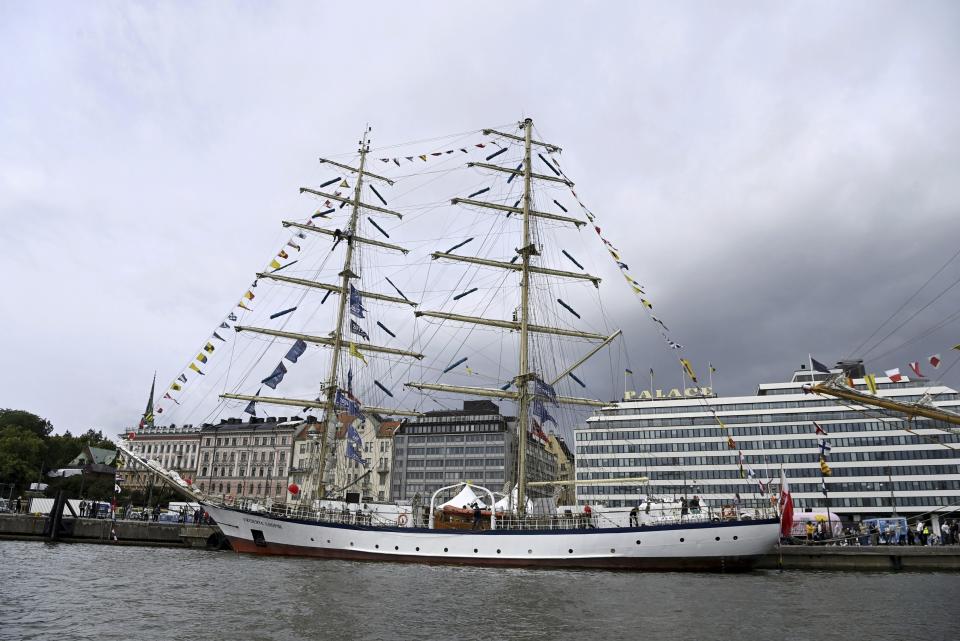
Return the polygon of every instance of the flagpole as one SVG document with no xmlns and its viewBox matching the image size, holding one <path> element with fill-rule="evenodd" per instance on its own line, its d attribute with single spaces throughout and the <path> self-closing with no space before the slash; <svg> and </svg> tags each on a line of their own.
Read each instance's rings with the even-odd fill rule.
<svg viewBox="0 0 960 641">
<path fill-rule="evenodd" d="M 709 384 L 712 391 L 713 388 L 713 382 L 712 378 L 713 370 L 712 363 L 708 362 L 709 380 Z"/>
<path fill-rule="evenodd" d="M 653 398 L 654 388 L 654 371 L 652 367 L 649 369 L 650 383 L 650 391 L 651 399 Z"/>
<path fill-rule="evenodd" d="M 627 398 L 626 393 L 627 395 L 627 372 L 625 369 L 624 374 L 624 390 L 623 399 L 626 400 Z"/>
</svg>

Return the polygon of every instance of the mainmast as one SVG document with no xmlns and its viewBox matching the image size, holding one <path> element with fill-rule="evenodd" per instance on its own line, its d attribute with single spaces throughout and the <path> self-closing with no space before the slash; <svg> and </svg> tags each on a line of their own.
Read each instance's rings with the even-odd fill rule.
<svg viewBox="0 0 960 641">
<path fill-rule="evenodd" d="M 522 218 L 522 238 L 517 254 L 521 260 L 508 262 L 435 251 L 431 256 L 435 260 L 451 261 L 511 271 L 520 272 L 521 297 L 519 319 L 503 320 L 434 311 L 415 311 L 416 316 L 494 327 L 519 332 L 519 355 L 518 372 L 513 381 L 517 391 L 421 382 L 407 382 L 407 387 L 428 391 L 435 391 L 516 401 L 518 405 L 518 448 L 517 467 L 518 513 L 526 512 L 527 468 L 527 438 L 532 406 L 537 393 L 529 388 L 532 381 L 539 380 L 538 385 L 552 386 L 617 336 L 619 332 L 608 335 L 531 323 L 530 301 L 531 273 L 575 280 L 586 280 L 599 287 L 600 278 L 591 274 L 558 270 L 531 264 L 532 258 L 540 255 L 532 236 L 532 224 L 541 219 L 570 224 L 577 228 L 587 223 L 577 218 L 534 210 L 532 199 L 533 180 L 559 183 L 572 187 L 573 183 L 555 169 L 553 176 L 532 172 L 532 147 L 536 146 L 550 153 L 561 151 L 556 145 L 532 139 L 533 120 L 528 118 L 519 124 L 523 131 L 523 137 L 485 128 L 484 135 L 493 135 L 524 143 L 522 167 L 512 168 L 485 163 L 471 162 L 466 166 L 508 174 L 524 179 L 522 206 L 475 200 L 471 198 L 453 198 L 451 204 L 482 208 L 510 216 L 518 213 Z M 571 337 L 602 342 L 550 383 L 546 383 L 536 371 L 531 371 L 529 344 L 531 333 Z M 552 395 L 550 400 L 557 403 L 604 407 L 607 403 L 592 399 Z"/>
<path fill-rule="evenodd" d="M 517 509 L 519 514 L 524 514 L 526 505 L 526 450 L 530 400 L 528 383 L 530 378 L 528 356 L 529 293 L 530 257 L 538 253 L 530 241 L 530 227 L 531 155 L 531 139 L 532 119 L 526 118 L 524 122 L 524 162 L 523 233 L 521 248 L 521 298 L 519 372 L 514 382 L 519 392 L 518 407 L 519 438 L 518 447 L 518 502 Z"/>
</svg>

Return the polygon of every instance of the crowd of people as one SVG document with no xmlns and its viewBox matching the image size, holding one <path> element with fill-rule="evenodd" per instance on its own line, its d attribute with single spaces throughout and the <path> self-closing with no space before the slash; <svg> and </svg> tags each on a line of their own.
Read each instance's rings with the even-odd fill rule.
<svg viewBox="0 0 960 641">
<path fill-rule="evenodd" d="M 917 545 L 921 546 L 954 545 L 960 544 L 960 520 L 954 519 L 941 522 L 938 529 L 930 520 L 918 519 L 913 525 L 891 519 L 881 526 L 881 522 L 875 521 L 870 523 L 862 522 L 845 527 L 841 531 L 832 533 L 826 521 L 807 521 L 804 525 L 804 543 L 809 544 L 828 544 L 866 546 L 889 545 Z"/>
</svg>

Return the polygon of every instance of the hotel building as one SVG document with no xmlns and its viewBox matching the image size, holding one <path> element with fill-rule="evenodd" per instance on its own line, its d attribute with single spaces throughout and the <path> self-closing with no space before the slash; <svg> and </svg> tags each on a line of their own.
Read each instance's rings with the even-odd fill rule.
<svg viewBox="0 0 960 641">
<path fill-rule="evenodd" d="M 642 495 L 667 498 L 696 495 L 710 507 L 733 503 L 738 494 L 743 507 L 769 505 L 771 492 L 778 490 L 781 466 L 788 478 L 797 511 L 829 509 L 847 521 L 895 514 L 910 517 L 944 514 L 960 509 L 960 436 L 947 425 L 920 418 L 909 420 L 880 409 L 854 405 L 847 401 L 803 392 L 802 386 L 829 376 L 800 368 L 788 382 L 760 384 L 754 396 L 717 397 L 707 388 L 627 395 L 631 398 L 601 410 L 575 431 L 577 479 L 614 479 L 618 477 L 648 476 L 649 485 L 627 487 L 614 484 L 578 487 L 578 502 L 601 502 L 611 506 L 634 506 Z M 960 411 L 956 389 L 904 377 L 898 382 L 877 376 L 878 396 L 903 401 L 918 401 L 927 395 L 935 406 Z M 819 436 L 812 422 L 817 421 L 827 433 L 831 448 L 826 457 L 832 475 L 821 476 Z M 833 372 L 847 371 L 860 391 L 865 389 L 862 363 L 842 363 Z M 732 450 L 727 443 L 727 430 L 719 427 L 710 409 L 728 426 L 736 444 Z M 741 450 L 744 456 L 743 473 L 738 459 Z"/>
</svg>

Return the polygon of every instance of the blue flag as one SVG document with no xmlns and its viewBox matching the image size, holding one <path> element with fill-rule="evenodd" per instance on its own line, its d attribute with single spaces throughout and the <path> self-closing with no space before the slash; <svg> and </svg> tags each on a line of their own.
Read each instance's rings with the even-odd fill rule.
<svg viewBox="0 0 960 641">
<path fill-rule="evenodd" d="M 282 362 L 280 362 L 271 375 L 260 381 L 272 389 L 276 389 L 277 385 L 282 381 L 287 372 L 286 368 Z"/>
<path fill-rule="evenodd" d="M 363 457 L 361 453 L 363 446 L 362 438 L 352 424 L 348 428 L 346 433 L 347 445 L 347 449 L 346 453 L 347 457 L 355 461 L 365 467 L 369 464 Z"/>
<path fill-rule="evenodd" d="M 291 362 L 296 363 L 298 359 L 306 350 L 307 344 L 299 338 L 290 348 L 285 356 L 285 358 Z"/>
<path fill-rule="evenodd" d="M 369 340 L 369 336 L 359 325 L 357 322 L 351 319 L 350 324 L 350 330 L 351 332 L 360 336 L 365 340 Z"/>
<path fill-rule="evenodd" d="M 552 422 L 556 425 L 557 423 L 555 419 L 548 413 L 542 401 L 535 399 L 531 402 L 530 410 L 532 415 L 539 420 L 541 424 L 545 424 L 548 422 Z"/>
<path fill-rule="evenodd" d="M 361 295 L 351 283 L 349 286 L 349 293 L 350 313 L 359 318 L 365 318 L 365 308 L 363 307 Z"/>
<path fill-rule="evenodd" d="M 255 404 L 256 400 L 251 400 L 248 404 L 244 410 L 244 412 L 254 416 L 256 415 Z M 259 388 L 255 396 L 259 396 L 260 391 Z"/>
<path fill-rule="evenodd" d="M 344 413 L 360 418 L 364 417 L 359 402 L 350 398 L 343 391 L 338 389 L 334 399 L 334 407 L 340 410 Z"/>
<path fill-rule="evenodd" d="M 829 367 L 816 360 L 811 357 L 810 362 L 811 360 L 811 365 L 814 371 L 826 373 L 829 373 L 830 371 Z"/>
<path fill-rule="evenodd" d="M 534 378 L 534 397 L 546 399 L 555 405 L 558 405 L 556 392 L 552 385 L 545 382 L 538 378 Z"/>
</svg>

